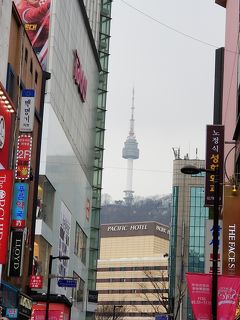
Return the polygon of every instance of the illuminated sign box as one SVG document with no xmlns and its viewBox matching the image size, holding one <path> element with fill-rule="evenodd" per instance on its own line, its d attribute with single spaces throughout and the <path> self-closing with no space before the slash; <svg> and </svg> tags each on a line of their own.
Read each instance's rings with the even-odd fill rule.
<svg viewBox="0 0 240 320">
<path fill-rule="evenodd" d="M 31 156 L 32 146 L 32 137 L 29 135 L 21 135 L 18 137 L 17 150 L 16 162 L 15 173 L 15 178 L 20 180 L 24 180 L 29 179 L 30 175 Z"/>
<path fill-rule="evenodd" d="M 26 225 L 27 208 L 28 204 L 28 199 L 29 185 L 26 183 L 15 183 L 14 187 L 14 191 L 12 207 L 12 224 L 11 222 L 12 227 L 17 228 L 24 228 Z"/>
</svg>

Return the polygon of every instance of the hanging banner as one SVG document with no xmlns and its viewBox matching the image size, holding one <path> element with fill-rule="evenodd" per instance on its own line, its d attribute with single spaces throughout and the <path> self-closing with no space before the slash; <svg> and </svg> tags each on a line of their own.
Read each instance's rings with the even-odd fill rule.
<svg viewBox="0 0 240 320">
<path fill-rule="evenodd" d="M 212 285 L 212 278 L 210 274 L 192 273 L 186 273 L 186 277 L 192 309 L 194 317 L 195 320 L 211 320 L 211 299 L 212 293 L 211 295 Z"/>
<path fill-rule="evenodd" d="M 226 276 L 222 275 L 218 277 L 218 292 L 217 307 L 218 317 L 216 318 L 223 320 L 230 320 L 235 319 L 236 309 L 238 302 L 238 298 L 240 290 L 240 277 L 234 276 Z"/>
<path fill-rule="evenodd" d="M 29 185 L 26 183 L 15 183 L 14 188 L 14 193 L 12 207 L 12 222 L 11 224 L 13 228 L 24 228 L 26 225 L 27 208 L 28 204 L 28 197 Z"/>
<path fill-rule="evenodd" d="M 212 320 L 212 312 L 211 308 L 212 302 L 212 275 L 208 274 L 194 273 L 186 273 L 186 277 L 189 294 L 193 312 L 195 320 Z M 236 276 L 230 276 L 218 275 L 218 282 L 217 305 L 217 319 L 226 320 L 230 320 L 235 319 L 236 309 L 238 302 L 238 298 L 240 291 L 240 277 Z"/>
<path fill-rule="evenodd" d="M 0 264 L 5 264 L 7 260 L 8 240 L 9 235 L 10 213 L 12 197 L 13 172 L 12 170 L 0 170 Z"/>
<path fill-rule="evenodd" d="M 224 126 L 220 125 L 207 125 L 206 142 L 206 168 L 214 171 L 216 167 L 219 168 L 219 180 L 220 184 L 219 193 L 219 205 L 222 205 L 222 197 L 223 191 L 221 186 L 223 185 L 223 171 L 224 149 Z M 214 173 L 206 173 L 205 184 L 205 206 L 214 206 Z"/>
<path fill-rule="evenodd" d="M 22 92 L 21 104 L 20 121 L 19 130 L 22 132 L 32 132 L 33 130 L 34 117 L 35 107 L 35 91 L 32 89 L 23 89 Z"/>
<path fill-rule="evenodd" d="M 15 173 L 15 178 L 20 180 L 24 180 L 29 179 L 30 175 L 31 156 L 32 148 L 32 137 L 29 135 L 21 135 L 18 137 L 17 150 L 16 162 Z"/>
</svg>

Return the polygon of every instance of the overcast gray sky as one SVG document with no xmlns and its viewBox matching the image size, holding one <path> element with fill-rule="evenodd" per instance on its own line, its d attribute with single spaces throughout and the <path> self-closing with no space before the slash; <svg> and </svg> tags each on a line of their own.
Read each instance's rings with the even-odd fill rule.
<svg viewBox="0 0 240 320">
<path fill-rule="evenodd" d="M 122 159 L 122 149 L 129 132 L 132 95 L 132 88 L 135 87 L 135 132 L 140 151 L 140 158 L 134 161 L 133 182 L 133 188 L 135 195 L 145 197 L 171 193 L 172 177 L 172 168 L 174 157 L 172 148 L 180 148 L 182 157 L 188 153 L 192 159 L 196 156 L 196 147 L 200 159 L 205 159 L 205 135 L 206 125 L 212 123 L 213 105 L 215 49 L 224 45 L 225 25 L 225 9 L 215 4 L 215 0 L 114 0 L 112 6 L 111 41 L 109 67 L 109 90 L 107 102 L 106 127 L 103 178 L 103 192 L 112 196 L 113 200 L 119 200 L 123 198 L 123 192 L 126 188 L 126 160 Z"/>
</svg>

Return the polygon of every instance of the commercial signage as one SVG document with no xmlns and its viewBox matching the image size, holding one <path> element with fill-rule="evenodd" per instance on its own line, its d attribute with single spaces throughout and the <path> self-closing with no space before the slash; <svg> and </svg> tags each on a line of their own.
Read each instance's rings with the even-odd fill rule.
<svg viewBox="0 0 240 320">
<path fill-rule="evenodd" d="M 16 308 L 6 308 L 6 317 L 12 319 L 16 319 L 18 316 L 18 309 Z"/>
<path fill-rule="evenodd" d="M 21 135 L 18 137 L 17 150 L 16 161 L 15 174 L 15 178 L 20 180 L 24 180 L 29 179 L 30 175 L 31 156 L 32 148 L 32 137 L 29 135 Z"/>
<path fill-rule="evenodd" d="M 240 203 L 240 194 L 232 195 L 232 186 L 224 186 L 224 198 L 223 219 L 223 223 L 224 227 L 223 232 L 223 273 L 230 275 L 240 275 L 240 217 L 239 213 Z"/>
<path fill-rule="evenodd" d="M 76 288 L 77 284 L 77 280 L 73 279 L 59 279 L 58 282 L 58 286 L 61 287 L 67 287 Z"/>
<path fill-rule="evenodd" d="M 44 70 L 46 70 L 48 47 L 49 28 L 50 22 L 50 12 L 51 0 L 37 1 L 14 0 L 20 17 L 21 17 L 23 23 L 34 50 L 35 51 L 40 62 Z M 39 7 L 36 6 L 36 2 L 37 4 Z"/>
<path fill-rule="evenodd" d="M 14 277 L 20 277 L 22 274 L 23 254 L 24 252 L 23 248 L 24 242 L 24 232 L 22 231 L 17 231 L 15 230 L 11 232 L 10 252 L 9 259 L 9 264 L 8 275 Z"/>
<path fill-rule="evenodd" d="M 9 231 L 10 217 L 10 213 L 12 197 L 13 172 L 12 170 L 0 170 L 0 254 L 0 264 L 5 264 L 7 260 L 8 243 Z"/>
<path fill-rule="evenodd" d="M 105 224 L 101 225 L 101 237 L 120 237 L 139 236 L 152 235 L 165 239 L 169 239 L 169 237 L 170 231 L 168 226 L 159 223 L 153 222 L 145 222 L 141 223 L 123 223 L 109 224 Z"/>
<path fill-rule="evenodd" d="M 98 291 L 94 290 L 89 290 L 88 293 L 88 302 L 91 303 L 96 303 L 97 305 L 98 301 Z"/>
<path fill-rule="evenodd" d="M 212 273 L 213 252 L 213 220 L 209 219 L 207 221 L 206 219 L 205 232 L 205 273 Z M 223 237 L 223 225 L 222 220 L 219 220 L 218 229 L 218 274 L 222 274 L 222 257 Z"/>
<path fill-rule="evenodd" d="M 6 100 L 2 101 L 0 95 L 0 169 L 6 169 L 8 168 L 9 156 L 10 141 L 11 131 L 11 119 L 12 115 L 8 108 L 5 106 Z M 0 85 L 0 91 L 3 92 L 2 90 L 1 82 Z"/>
<path fill-rule="evenodd" d="M 33 130 L 34 117 L 35 107 L 35 91 L 32 89 L 23 89 L 22 92 L 21 104 L 20 121 L 19 130 L 22 132 L 32 132 Z"/>
<path fill-rule="evenodd" d="M 76 49 L 74 52 L 74 61 L 73 76 L 75 83 L 78 87 L 78 88 L 82 102 L 85 102 L 86 100 L 87 88 L 87 80 L 78 54 Z"/>
<path fill-rule="evenodd" d="M 217 167 L 219 170 L 219 180 L 220 184 L 219 193 L 219 205 L 223 204 L 222 203 L 222 197 L 223 191 L 222 187 L 223 179 L 223 169 L 224 147 L 224 126 L 220 125 L 207 125 L 206 142 L 206 168 L 214 171 Z M 214 206 L 214 182 L 215 178 L 214 173 L 206 173 L 205 186 L 205 206 Z"/>
<path fill-rule="evenodd" d="M 21 294 L 20 293 L 19 300 L 19 313 L 20 313 L 28 317 L 32 317 L 31 316 L 32 311 L 33 303 L 30 297 L 25 296 L 27 295 Z"/>
<path fill-rule="evenodd" d="M 38 289 L 42 289 L 43 285 L 43 276 L 37 275 L 31 275 L 30 278 L 29 287 L 31 288 Z"/>
<path fill-rule="evenodd" d="M 24 228 L 26 225 L 27 208 L 28 204 L 28 199 L 29 185 L 26 183 L 15 183 L 14 186 L 14 192 L 12 206 L 12 222 L 11 224 L 13 228 Z"/>
<path fill-rule="evenodd" d="M 169 318 L 169 316 L 167 315 L 157 315 L 156 317 L 155 315 L 155 320 L 168 320 Z"/>
<path fill-rule="evenodd" d="M 194 319 L 201 320 L 207 320 L 212 319 L 211 313 L 212 297 L 212 276 L 208 274 L 192 273 L 186 273 L 187 284 L 191 303 L 194 316 Z M 217 313 L 218 319 L 235 319 L 236 310 L 240 288 L 240 277 L 235 276 L 231 276 L 219 275 L 218 278 L 217 305 Z"/>
</svg>

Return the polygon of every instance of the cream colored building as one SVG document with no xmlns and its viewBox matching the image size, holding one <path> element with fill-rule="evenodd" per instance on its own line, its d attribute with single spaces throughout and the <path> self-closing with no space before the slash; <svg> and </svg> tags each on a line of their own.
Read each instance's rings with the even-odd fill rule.
<svg viewBox="0 0 240 320">
<path fill-rule="evenodd" d="M 164 300 L 167 304 L 168 280 L 168 262 L 169 240 L 169 227 L 155 222 L 143 222 L 141 223 L 129 223 L 107 224 L 101 226 L 100 258 L 98 262 L 97 284 L 98 296 L 98 305 L 109 305 L 120 313 L 122 312 L 125 320 L 136 319 L 153 320 L 156 314 L 167 313 L 160 301 Z"/>
</svg>

